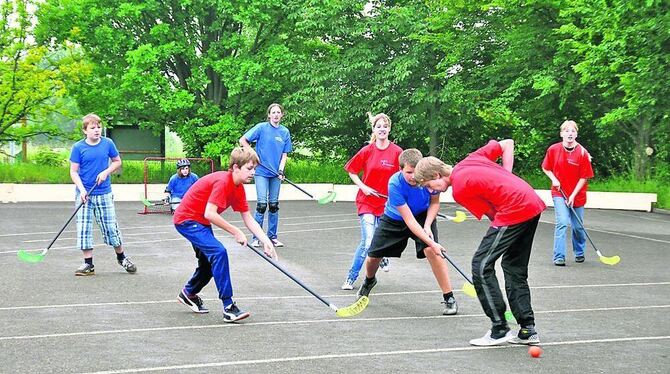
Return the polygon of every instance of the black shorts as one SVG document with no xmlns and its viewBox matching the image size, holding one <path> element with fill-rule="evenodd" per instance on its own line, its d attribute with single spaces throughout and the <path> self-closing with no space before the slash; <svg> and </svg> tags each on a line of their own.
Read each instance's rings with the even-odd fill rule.
<svg viewBox="0 0 670 374">
<path fill-rule="evenodd" d="M 429 246 L 414 235 L 403 220 L 398 221 L 391 218 L 386 215 L 382 215 L 379 225 L 375 231 L 367 256 L 374 258 L 389 257 L 400 257 L 407 246 L 409 237 L 415 241 L 416 255 L 419 259 L 425 258 L 424 249 Z M 414 217 L 423 228 L 427 213 L 428 212 L 424 212 Z M 431 223 L 431 230 L 433 234 L 433 239 L 437 242 L 438 236 L 436 220 Z"/>
</svg>

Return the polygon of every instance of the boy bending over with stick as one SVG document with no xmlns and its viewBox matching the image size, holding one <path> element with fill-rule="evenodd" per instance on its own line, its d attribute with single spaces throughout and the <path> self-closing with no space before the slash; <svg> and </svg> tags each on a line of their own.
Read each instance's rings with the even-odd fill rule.
<svg viewBox="0 0 670 374">
<path fill-rule="evenodd" d="M 373 236 L 365 263 L 366 277 L 358 292 L 358 297 L 367 296 L 378 281 L 375 276 L 383 257 L 400 257 L 407 245 L 409 237 L 415 241 L 416 253 L 417 258 L 426 258 L 442 292 L 445 306 L 443 315 L 453 315 L 457 313 L 458 307 L 454 297 L 449 279 L 447 266 L 441 255 L 445 248 L 438 243 L 437 229 L 435 219 L 439 209 L 439 194 L 431 195 L 427 189 L 418 185 L 414 179 L 414 168 L 422 157 L 421 151 L 414 149 L 407 149 L 400 154 L 399 163 L 401 170 L 389 178 L 388 197 L 383 214 Z"/>
<path fill-rule="evenodd" d="M 514 150 L 514 142 L 510 139 L 499 141 L 492 140 L 457 164 L 453 168 L 434 157 L 427 157 L 418 162 L 415 172 L 415 179 L 429 190 L 443 192 L 451 186 L 454 200 L 480 219 L 485 215 L 491 220 L 491 224 L 473 257 L 472 264 L 472 278 L 481 306 L 492 323 L 491 329 L 481 338 L 470 340 L 470 344 L 477 346 L 501 345 L 507 342 L 518 344 L 539 344 L 539 336 L 536 331 L 529 287 L 527 282 L 529 257 L 535 232 L 542 212 L 546 206 L 530 185 L 512 173 Z M 506 308 L 495 271 L 495 261 L 501 257 L 508 301 L 513 314 L 521 327 L 517 335 L 513 336 L 504 317 Z M 502 157 L 502 166 L 494 162 Z"/>
<path fill-rule="evenodd" d="M 195 271 L 178 296 L 178 301 L 191 309 L 194 313 L 207 313 L 208 311 L 198 294 L 213 277 L 223 305 L 223 314 L 224 322 L 234 322 L 248 317 L 250 313 L 239 309 L 232 298 L 233 294 L 226 248 L 215 237 L 212 230 L 212 224 L 230 233 L 243 246 L 247 244 L 246 235 L 238 228 L 221 217 L 220 213 L 229 207 L 240 214 L 247 228 L 262 241 L 265 255 L 277 258 L 273 244 L 250 213 L 243 184 L 248 183 L 253 179 L 255 168 L 259 161 L 258 157 L 254 150 L 248 147 L 237 147 L 231 152 L 228 171 L 219 171 L 200 178 L 186 193 L 174 215 L 173 222 L 177 231 L 191 243 L 198 261 Z"/>
</svg>

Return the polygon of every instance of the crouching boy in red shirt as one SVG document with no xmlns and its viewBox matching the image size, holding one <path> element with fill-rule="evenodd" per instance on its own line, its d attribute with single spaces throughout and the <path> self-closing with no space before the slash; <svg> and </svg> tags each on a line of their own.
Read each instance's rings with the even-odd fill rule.
<svg viewBox="0 0 670 374">
<path fill-rule="evenodd" d="M 223 305 L 223 314 L 224 322 L 234 322 L 248 317 L 250 313 L 239 309 L 232 298 L 233 294 L 226 248 L 215 237 L 212 230 L 212 224 L 228 232 L 242 245 L 247 245 L 246 235 L 241 230 L 224 219 L 220 214 L 229 207 L 240 214 L 245 225 L 263 243 L 265 255 L 276 258 L 274 246 L 250 213 L 243 184 L 251 181 L 259 161 L 256 151 L 248 147 L 237 147 L 231 153 L 228 171 L 221 171 L 209 174 L 199 179 L 187 192 L 174 214 L 173 222 L 177 231 L 191 243 L 198 261 L 198 266 L 190 279 L 183 288 L 178 297 L 178 301 L 187 306 L 195 313 L 207 313 L 208 311 L 198 294 L 213 277 Z"/>
<path fill-rule="evenodd" d="M 527 282 L 529 257 L 535 232 L 542 212 L 546 206 L 530 185 L 512 173 L 514 144 L 510 138 L 499 142 L 492 140 L 457 164 L 453 168 L 434 157 L 427 157 L 418 162 L 415 171 L 415 181 L 431 190 L 443 192 L 451 185 L 454 200 L 480 219 L 485 215 L 491 220 L 491 224 L 473 257 L 472 264 L 472 278 L 481 306 L 492 323 L 491 329 L 481 338 L 471 340 L 470 344 L 477 346 L 501 345 L 507 342 L 518 344 L 539 344 L 539 336 L 536 331 L 529 287 Z M 505 279 L 505 286 L 510 309 L 521 327 L 516 337 L 511 333 L 504 316 L 506 308 L 495 272 L 495 262 L 500 256 Z M 502 166 L 494 162 L 502 157 Z"/>
</svg>

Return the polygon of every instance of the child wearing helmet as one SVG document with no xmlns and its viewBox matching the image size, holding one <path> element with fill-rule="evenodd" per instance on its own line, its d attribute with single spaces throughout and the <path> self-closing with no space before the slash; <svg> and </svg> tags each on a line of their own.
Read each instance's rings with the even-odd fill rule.
<svg viewBox="0 0 670 374">
<path fill-rule="evenodd" d="M 173 175 L 172 175 L 165 190 L 166 197 L 165 199 L 166 203 L 170 204 L 172 214 L 176 210 L 181 200 L 187 191 L 199 178 L 196 174 L 191 172 L 190 163 L 189 159 L 181 159 L 176 162 L 177 172 Z"/>
</svg>

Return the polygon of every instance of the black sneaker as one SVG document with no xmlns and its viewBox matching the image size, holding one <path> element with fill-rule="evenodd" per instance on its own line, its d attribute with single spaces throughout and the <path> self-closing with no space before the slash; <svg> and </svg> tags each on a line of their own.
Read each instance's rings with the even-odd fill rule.
<svg viewBox="0 0 670 374">
<path fill-rule="evenodd" d="M 95 275 L 95 272 L 94 265 L 86 263 L 83 263 L 75 272 L 76 277 L 77 276 L 86 276 Z"/>
<path fill-rule="evenodd" d="M 357 293 L 358 298 L 364 296 L 368 297 L 372 289 L 377 283 L 376 277 L 371 280 L 369 280 L 366 276 L 366 278 L 360 287 Z"/>
<path fill-rule="evenodd" d="M 585 257 L 583 256 L 576 256 L 575 258 L 575 262 L 579 263 L 583 263 L 585 261 Z"/>
<path fill-rule="evenodd" d="M 203 302 L 201 298 L 197 295 L 192 297 L 188 297 L 183 289 L 178 296 L 178 300 L 181 304 L 185 305 L 191 309 L 195 313 L 204 314 L 210 311 L 205 307 Z"/>
<path fill-rule="evenodd" d="M 240 310 L 236 305 L 237 304 L 233 302 L 229 307 L 223 309 L 223 314 L 224 322 L 235 322 L 246 318 L 250 316 L 250 313 L 245 311 Z"/>
<path fill-rule="evenodd" d="M 534 328 L 534 326 L 529 326 L 523 327 L 519 330 L 518 335 L 511 338 L 508 342 L 513 344 L 536 345 L 540 343 L 539 335 Z"/>
<path fill-rule="evenodd" d="M 445 304 L 445 308 L 442 314 L 445 315 L 456 315 L 458 311 L 458 305 L 454 297 L 452 296 L 448 298 L 449 299 L 441 303 Z"/>
</svg>

